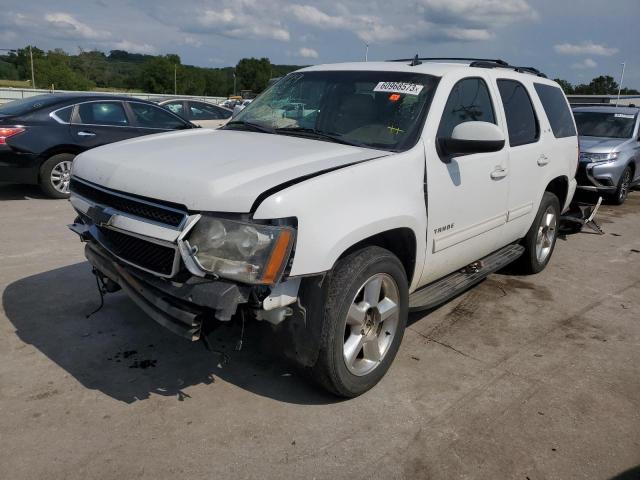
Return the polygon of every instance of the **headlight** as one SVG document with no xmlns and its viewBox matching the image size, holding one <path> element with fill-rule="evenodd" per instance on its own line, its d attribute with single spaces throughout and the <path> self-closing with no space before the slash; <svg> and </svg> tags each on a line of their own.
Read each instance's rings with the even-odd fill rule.
<svg viewBox="0 0 640 480">
<path fill-rule="evenodd" d="M 203 216 L 194 227 L 187 241 L 192 250 L 193 256 L 203 270 L 224 278 L 252 284 L 274 284 L 280 279 L 292 249 L 296 231 L 289 227 L 264 225 L 235 221 L 207 216 Z"/>
<path fill-rule="evenodd" d="M 603 153 L 598 153 L 582 152 L 580 156 L 583 161 L 594 163 L 602 163 L 611 162 L 617 159 L 619 155 L 619 152 Z"/>
</svg>

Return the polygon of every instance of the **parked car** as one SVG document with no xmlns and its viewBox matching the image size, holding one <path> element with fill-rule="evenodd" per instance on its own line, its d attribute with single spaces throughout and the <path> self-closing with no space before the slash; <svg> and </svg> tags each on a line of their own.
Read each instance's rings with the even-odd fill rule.
<svg viewBox="0 0 640 480">
<path fill-rule="evenodd" d="M 161 102 L 159 104 L 174 113 L 201 127 L 210 128 L 218 128 L 227 123 L 233 114 L 233 110 L 220 106 L 214 105 L 201 101 L 197 101 L 189 99 L 174 99 Z"/>
<path fill-rule="evenodd" d="M 172 130 L 190 129 L 196 126 L 174 114 L 165 110 L 150 102 L 123 97 L 87 94 L 51 94 L 36 96 L 0 105 L 0 182 L 30 184 L 38 184 L 46 195 L 53 198 L 68 198 L 72 163 L 79 153 L 95 147 L 135 137 Z"/>
<path fill-rule="evenodd" d="M 352 398 L 374 386 L 384 375 L 398 351 L 410 309 L 428 309 L 447 300 L 514 260 L 524 273 L 538 273 L 547 266 L 555 246 L 560 216 L 574 195 L 578 148 L 575 126 L 565 95 L 557 84 L 530 68 L 512 67 L 500 61 L 475 61 L 464 64 L 413 61 L 370 62 L 307 67 L 291 74 L 266 91 L 221 130 L 179 132 L 148 140 L 132 140 L 81 154 L 74 164 L 71 202 L 80 216 L 72 228 L 86 243 L 85 254 L 107 291 L 121 288 L 156 321 L 192 341 L 206 336 L 217 320 L 248 319 L 270 322 L 285 341 L 284 351 L 332 393 Z"/>
<path fill-rule="evenodd" d="M 640 107 L 590 106 L 588 107 L 574 107 L 573 111 L 580 139 L 580 162 L 576 178 L 581 189 L 600 192 L 606 196 L 612 203 L 621 204 L 625 201 L 631 188 L 640 184 Z"/>
<path fill-rule="evenodd" d="M 250 104 L 252 103 L 253 99 L 246 99 L 239 103 L 234 106 L 233 111 L 233 115 L 234 117 Z"/>
</svg>

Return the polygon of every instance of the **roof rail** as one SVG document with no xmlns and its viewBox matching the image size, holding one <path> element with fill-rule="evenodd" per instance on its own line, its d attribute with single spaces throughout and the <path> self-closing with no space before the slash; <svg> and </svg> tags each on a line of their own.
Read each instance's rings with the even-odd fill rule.
<svg viewBox="0 0 640 480">
<path fill-rule="evenodd" d="M 456 57 L 420 57 L 419 58 L 417 54 L 414 58 L 404 59 L 393 59 L 388 61 L 392 62 L 396 62 L 435 61 L 443 61 L 447 60 L 454 61 L 485 62 L 490 62 L 506 66 L 509 64 L 503 60 L 497 59 L 484 59 L 478 58 Z"/>
<path fill-rule="evenodd" d="M 411 62 L 410 65 L 413 66 L 420 65 L 424 61 L 468 61 L 470 67 L 485 68 L 505 68 L 513 70 L 520 73 L 529 73 L 540 77 L 547 78 L 546 75 L 535 68 L 531 67 L 515 66 L 509 64 L 505 61 L 500 59 L 488 59 L 459 57 L 419 57 L 417 55 L 412 59 L 400 59 L 388 60 L 392 62 Z"/>
</svg>

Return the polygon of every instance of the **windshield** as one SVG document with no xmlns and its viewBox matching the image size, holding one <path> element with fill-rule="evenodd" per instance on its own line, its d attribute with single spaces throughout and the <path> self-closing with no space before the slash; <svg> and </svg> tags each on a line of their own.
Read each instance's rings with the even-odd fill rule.
<svg viewBox="0 0 640 480">
<path fill-rule="evenodd" d="M 12 101 L 2 105 L 0 105 L 0 115 L 20 115 L 60 101 L 60 97 L 55 97 L 48 95 L 39 95 L 24 99 Z"/>
<path fill-rule="evenodd" d="M 289 74 L 253 101 L 227 125 L 227 129 L 244 128 L 271 133 L 300 136 L 386 150 L 399 151 L 409 149 L 416 143 L 438 79 L 429 75 L 408 72 L 368 71 L 315 71 Z"/>
<path fill-rule="evenodd" d="M 633 114 L 598 112 L 574 112 L 574 115 L 579 135 L 584 136 L 598 137 L 619 138 L 630 138 L 633 133 L 635 122 L 635 115 Z"/>
</svg>

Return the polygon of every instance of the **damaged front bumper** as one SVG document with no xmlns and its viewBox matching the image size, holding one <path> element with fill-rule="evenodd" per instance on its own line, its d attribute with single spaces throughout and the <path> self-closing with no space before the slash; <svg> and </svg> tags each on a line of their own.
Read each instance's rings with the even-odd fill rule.
<svg viewBox="0 0 640 480">
<path fill-rule="evenodd" d="M 220 280 L 213 280 L 190 277 L 184 283 L 171 282 L 128 266 L 112 257 L 110 253 L 96 243 L 89 241 L 85 247 L 86 258 L 99 274 L 118 284 L 126 294 L 146 313 L 157 322 L 174 333 L 194 341 L 200 338 L 204 322 L 209 318 L 227 321 L 235 314 L 239 304 L 247 302 L 251 288 Z"/>
</svg>

